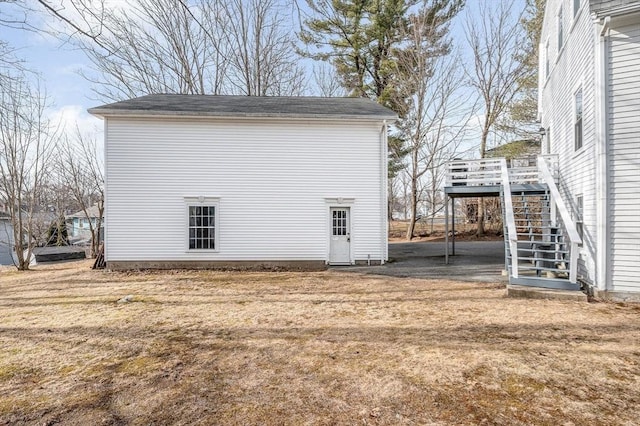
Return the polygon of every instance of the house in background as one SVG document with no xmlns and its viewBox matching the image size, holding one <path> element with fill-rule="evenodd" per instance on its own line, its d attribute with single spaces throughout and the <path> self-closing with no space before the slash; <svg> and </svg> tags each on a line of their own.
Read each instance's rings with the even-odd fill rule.
<svg viewBox="0 0 640 426">
<path fill-rule="evenodd" d="M 547 0 L 540 44 L 539 117 L 546 134 L 542 149 L 543 154 L 558 154 L 560 167 L 560 191 L 570 208 L 583 242 L 580 252 L 579 277 L 599 295 L 616 299 L 640 298 L 640 0 Z"/>
<path fill-rule="evenodd" d="M 14 242 L 13 228 L 9 214 L 2 211 L 0 211 L 0 265 L 13 265 L 14 261 L 13 254 L 14 250 L 13 246 Z"/>
<path fill-rule="evenodd" d="M 65 221 L 67 225 L 68 236 L 72 242 L 78 241 L 91 240 L 90 221 L 94 228 L 98 226 L 98 222 L 100 218 L 98 206 L 95 204 L 88 209 L 86 215 L 83 209 L 70 215 L 65 216 Z M 102 230 L 102 220 L 100 224 Z"/>
<path fill-rule="evenodd" d="M 326 264 L 383 263 L 387 260 L 387 125 L 397 118 L 393 112 L 365 98 L 255 97 L 191 95 L 150 95 L 94 108 L 88 111 L 104 119 L 106 188 L 105 213 L 105 258 L 109 269 L 238 266 L 281 266 L 307 268 L 324 268 Z"/>
</svg>

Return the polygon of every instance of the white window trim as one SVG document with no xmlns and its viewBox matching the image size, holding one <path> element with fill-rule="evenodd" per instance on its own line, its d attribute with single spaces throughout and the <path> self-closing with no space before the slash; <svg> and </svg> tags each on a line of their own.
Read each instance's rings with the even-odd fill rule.
<svg viewBox="0 0 640 426">
<path fill-rule="evenodd" d="M 200 196 L 187 196 L 183 198 L 185 204 L 184 208 L 183 225 L 185 230 L 183 236 L 185 253 L 218 253 L 220 250 L 220 197 Z M 189 206 L 211 206 L 215 207 L 215 217 L 214 228 L 215 248 L 213 249 L 191 249 L 189 246 Z"/>
<path fill-rule="evenodd" d="M 584 133 L 584 126 L 585 100 L 584 87 L 581 80 L 573 89 L 571 99 L 572 103 L 571 132 L 571 140 L 573 148 L 573 152 L 576 153 L 582 152 L 585 146 Z M 578 92 L 581 92 L 582 111 L 581 122 L 582 120 L 581 129 L 581 146 L 578 148 L 576 148 L 576 139 L 575 130 L 577 110 L 576 107 L 576 96 Z"/>
</svg>

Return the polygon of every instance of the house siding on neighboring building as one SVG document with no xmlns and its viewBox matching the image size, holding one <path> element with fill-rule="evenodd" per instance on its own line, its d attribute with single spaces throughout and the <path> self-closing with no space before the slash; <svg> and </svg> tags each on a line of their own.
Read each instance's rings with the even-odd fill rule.
<svg viewBox="0 0 640 426">
<path fill-rule="evenodd" d="M 609 39 L 608 71 L 609 77 L 608 125 L 609 155 L 608 163 L 609 177 L 610 256 L 611 285 L 618 291 L 640 291 L 640 201 L 640 20 L 630 22 L 624 19 L 611 28 Z"/>
<path fill-rule="evenodd" d="M 594 40 L 593 27 L 588 8 L 583 4 L 577 15 L 573 15 L 572 3 L 566 0 L 548 0 L 542 35 L 541 43 L 549 42 L 550 72 L 542 85 L 541 104 L 546 107 L 542 110 L 542 127 L 551 127 L 550 152 L 559 155 L 559 161 L 562 166 L 559 187 L 574 219 L 578 218 L 576 199 L 578 195 L 583 195 L 583 243 L 578 264 L 578 276 L 583 280 L 593 283 L 595 279 L 595 256 L 597 235 L 596 218 L 596 198 L 593 189 L 595 185 L 595 161 L 594 60 Z M 574 136 L 575 94 L 579 89 L 582 93 L 582 147 L 576 151 Z M 555 34 L 557 26 L 557 15 L 561 5 L 563 6 L 563 19 L 564 37 L 563 46 L 559 51 Z"/>
<path fill-rule="evenodd" d="M 0 265 L 13 265 L 13 250 L 12 248 L 14 239 L 13 238 L 13 229 L 9 219 L 0 218 Z"/>
<path fill-rule="evenodd" d="M 329 207 L 335 205 L 349 207 L 351 212 L 351 260 L 386 261 L 386 128 L 381 121 L 281 119 L 187 118 L 145 118 L 107 117 L 106 122 L 106 257 L 108 262 L 145 261 L 283 261 L 329 261 Z M 187 205 L 189 200 L 202 200 L 205 204 L 216 204 L 218 224 L 216 250 L 188 250 Z"/>
<path fill-rule="evenodd" d="M 560 185 L 564 197 L 575 219 L 581 218 L 584 232 L 579 271 L 581 278 L 596 290 L 615 294 L 640 293 L 640 135 L 640 0 L 581 0 L 577 15 L 573 14 L 573 0 L 547 0 L 540 47 L 541 52 L 550 52 L 548 57 L 542 57 L 540 68 L 543 75 L 540 81 L 539 112 L 542 127 L 551 129 L 550 151 L 559 155 L 561 168 Z M 579 89 L 582 97 L 582 145 L 578 150 L 575 145 L 576 93 Z M 563 47 L 557 50 L 557 18 L 560 7 L 564 10 L 564 36 Z M 550 63 L 548 75 L 544 75 L 547 61 Z M 582 212 L 578 208 L 578 199 L 582 201 Z"/>
</svg>

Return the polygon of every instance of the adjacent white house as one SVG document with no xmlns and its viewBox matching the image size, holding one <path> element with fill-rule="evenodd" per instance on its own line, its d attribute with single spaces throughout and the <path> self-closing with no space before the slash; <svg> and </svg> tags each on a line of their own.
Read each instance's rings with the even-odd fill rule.
<svg viewBox="0 0 640 426">
<path fill-rule="evenodd" d="M 105 258 L 109 269 L 235 266 L 280 266 L 322 269 L 326 264 L 383 263 L 387 260 L 386 182 L 387 172 L 387 126 L 397 118 L 393 112 L 367 99 L 355 98 L 273 97 L 252 97 L 197 95 L 158 95 L 147 96 L 93 108 L 88 111 L 104 119 L 106 188 L 105 213 Z"/>
<path fill-rule="evenodd" d="M 85 211 L 81 210 L 72 214 L 65 216 L 65 221 L 67 225 L 68 236 L 74 241 L 91 240 L 91 225 L 95 229 L 100 221 L 100 226 L 102 229 L 102 222 L 100 216 L 98 204 L 94 204 Z"/>
<path fill-rule="evenodd" d="M 640 298 L 640 0 L 547 0 L 540 47 L 539 118 L 546 134 L 542 147 L 543 153 L 559 154 L 560 189 L 583 236 L 579 265 L 579 278 L 598 294 L 617 299 Z"/>
<path fill-rule="evenodd" d="M 13 228 L 9 214 L 0 210 L 0 265 L 14 265 L 14 241 Z"/>
</svg>

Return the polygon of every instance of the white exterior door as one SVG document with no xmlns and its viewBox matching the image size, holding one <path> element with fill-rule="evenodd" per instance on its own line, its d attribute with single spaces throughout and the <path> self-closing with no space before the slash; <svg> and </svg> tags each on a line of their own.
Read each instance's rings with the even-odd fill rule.
<svg viewBox="0 0 640 426">
<path fill-rule="evenodd" d="M 351 264 L 350 247 L 350 209 L 348 208 L 330 208 L 330 264 L 335 265 L 346 265 Z"/>
</svg>

